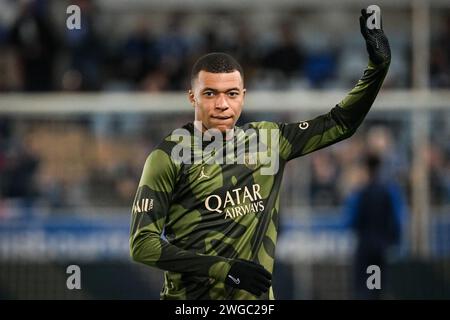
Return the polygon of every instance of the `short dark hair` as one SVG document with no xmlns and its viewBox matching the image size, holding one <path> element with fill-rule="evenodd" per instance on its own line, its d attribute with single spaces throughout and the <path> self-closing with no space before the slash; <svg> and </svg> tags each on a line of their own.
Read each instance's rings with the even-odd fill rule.
<svg viewBox="0 0 450 320">
<path fill-rule="evenodd" d="M 191 84 L 196 79 L 200 71 L 204 71 L 214 73 L 230 73 L 235 71 L 239 71 L 241 75 L 242 79 L 244 79 L 244 75 L 243 70 L 241 66 L 231 55 L 221 52 L 215 52 L 204 55 L 197 60 L 193 66 L 191 76 Z"/>
</svg>

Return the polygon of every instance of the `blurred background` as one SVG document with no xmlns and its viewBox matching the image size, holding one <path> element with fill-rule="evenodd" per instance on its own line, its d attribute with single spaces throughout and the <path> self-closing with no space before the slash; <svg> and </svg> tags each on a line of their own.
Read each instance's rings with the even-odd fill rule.
<svg viewBox="0 0 450 320">
<path fill-rule="evenodd" d="M 192 63 L 200 56 L 210 51 L 224 51 L 236 57 L 244 67 L 248 95 L 241 123 L 260 120 L 298 122 L 326 112 L 342 99 L 361 76 L 368 59 L 358 20 L 360 9 L 372 4 L 366 1 L 260 0 L 249 1 L 174 0 L 90 1 L 32 0 L 24 1 L 0 0 L 0 299 L 158 299 L 162 283 L 162 271 L 132 263 L 129 257 L 128 238 L 131 205 L 146 156 L 165 135 L 194 118 L 186 96 Z M 278 299 L 346 299 L 358 297 L 358 266 L 361 262 L 361 245 L 368 226 L 382 225 L 370 231 L 382 265 L 382 290 L 370 297 L 383 299 L 450 298 L 450 1 L 387 1 L 377 0 L 382 10 L 384 28 L 392 47 L 392 64 L 382 90 L 365 122 L 351 139 L 289 163 L 286 169 L 281 196 L 281 215 L 274 283 L 275 294 Z M 370 169 L 376 162 L 389 202 L 378 211 L 384 214 L 382 219 L 358 213 L 355 201 L 372 178 Z M 71 263 L 81 267 L 81 290 L 68 290 L 66 269 Z M 81 8 L 81 30 L 68 30 L 66 9 L 73 3 Z M 392 220 L 395 227 L 390 229 L 387 222 Z"/>
</svg>

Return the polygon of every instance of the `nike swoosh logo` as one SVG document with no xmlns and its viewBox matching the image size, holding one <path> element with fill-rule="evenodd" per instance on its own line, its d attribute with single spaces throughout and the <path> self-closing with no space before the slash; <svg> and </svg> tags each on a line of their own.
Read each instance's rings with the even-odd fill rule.
<svg viewBox="0 0 450 320">
<path fill-rule="evenodd" d="M 238 278 L 234 278 L 233 276 L 229 275 L 228 276 L 234 283 L 238 285 L 239 283 L 240 285 L 240 279 Z"/>
</svg>

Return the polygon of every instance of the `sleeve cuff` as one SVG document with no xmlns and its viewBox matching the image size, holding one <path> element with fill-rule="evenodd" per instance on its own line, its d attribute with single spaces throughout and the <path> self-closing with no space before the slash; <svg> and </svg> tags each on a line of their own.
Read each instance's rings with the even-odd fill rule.
<svg viewBox="0 0 450 320">
<path fill-rule="evenodd" d="M 209 276 L 218 280 L 222 282 L 224 282 L 229 271 L 231 267 L 231 260 L 226 258 L 221 257 L 219 261 L 214 263 L 210 268 L 209 271 Z"/>
</svg>

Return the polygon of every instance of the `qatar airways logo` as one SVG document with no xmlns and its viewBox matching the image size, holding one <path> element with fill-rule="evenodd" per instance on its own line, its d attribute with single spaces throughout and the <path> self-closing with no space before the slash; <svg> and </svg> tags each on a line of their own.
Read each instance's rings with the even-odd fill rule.
<svg viewBox="0 0 450 320">
<path fill-rule="evenodd" d="M 171 156 L 174 161 L 185 164 L 242 164 L 252 169 L 260 169 L 260 175 L 273 175 L 277 173 L 279 168 L 279 158 L 280 150 L 279 145 L 280 133 L 278 128 L 268 129 L 257 129 L 250 128 L 246 130 L 239 128 L 230 129 L 223 133 L 216 129 L 210 129 L 203 132 L 199 130 L 194 130 L 194 134 L 183 128 L 173 130 L 169 140 L 177 143 L 172 149 Z M 201 121 L 195 121 L 194 123 L 197 128 L 202 127 Z"/>
<path fill-rule="evenodd" d="M 264 206 L 261 194 L 260 193 L 260 184 L 253 184 L 250 188 L 246 186 L 243 188 L 238 188 L 227 191 L 225 197 L 222 197 L 218 195 L 211 195 L 206 198 L 205 203 L 206 209 L 211 212 L 216 212 L 221 214 L 225 214 L 225 218 L 235 218 L 250 213 L 258 213 L 264 211 Z"/>
</svg>

